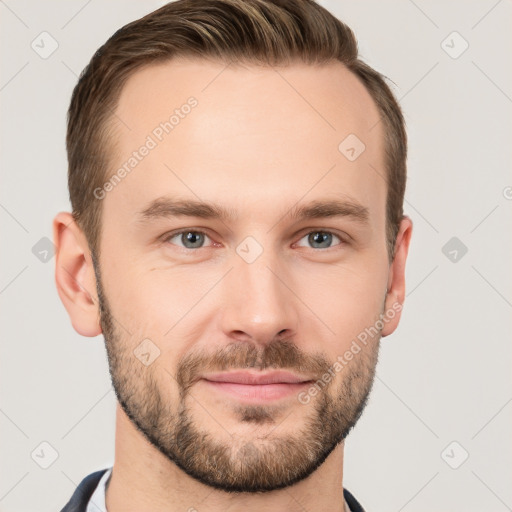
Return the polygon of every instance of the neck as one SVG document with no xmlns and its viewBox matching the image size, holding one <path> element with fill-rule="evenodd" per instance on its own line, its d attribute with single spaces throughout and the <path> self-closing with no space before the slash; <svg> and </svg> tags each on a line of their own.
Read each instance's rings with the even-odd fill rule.
<svg viewBox="0 0 512 512">
<path fill-rule="evenodd" d="M 222 512 L 228 510 L 232 512 L 258 512 L 270 510 L 277 512 L 298 512 L 320 510 L 329 510 L 335 512 L 345 512 L 342 481 L 343 477 L 343 443 L 339 444 L 319 468 L 307 478 L 289 487 L 264 493 L 228 493 L 205 485 L 187 475 L 148 441 L 133 425 L 118 404 L 117 409 L 115 455 L 113 470 L 106 492 L 106 505 L 108 512 L 150 511 L 155 512 L 194 511 Z"/>
</svg>

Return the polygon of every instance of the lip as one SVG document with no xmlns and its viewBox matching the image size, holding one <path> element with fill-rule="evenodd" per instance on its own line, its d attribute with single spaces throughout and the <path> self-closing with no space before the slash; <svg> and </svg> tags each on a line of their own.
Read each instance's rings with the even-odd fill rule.
<svg viewBox="0 0 512 512">
<path fill-rule="evenodd" d="M 287 384 L 294 384 L 308 382 L 312 380 L 310 377 L 306 377 L 283 370 L 267 372 L 245 370 L 241 371 L 235 371 L 211 374 L 206 375 L 201 378 L 213 382 L 233 383 L 251 385 L 260 385 L 284 383 Z"/>
<path fill-rule="evenodd" d="M 202 379 L 211 388 L 223 392 L 240 401 L 252 403 L 257 402 L 261 403 L 288 397 L 297 393 L 312 382 L 310 378 L 305 377 L 285 371 L 275 371 L 264 373 L 260 371 L 255 372 L 249 371 L 234 371 L 232 372 L 213 374 L 203 376 Z"/>
</svg>

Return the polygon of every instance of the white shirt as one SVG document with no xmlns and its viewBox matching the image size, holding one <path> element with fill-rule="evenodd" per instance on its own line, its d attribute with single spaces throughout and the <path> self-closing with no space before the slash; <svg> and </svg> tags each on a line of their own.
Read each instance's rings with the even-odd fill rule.
<svg viewBox="0 0 512 512">
<path fill-rule="evenodd" d="M 100 480 L 88 503 L 87 507 L 86 512 L 107 512 L 106 506 L 105 493 L 107 481 L 108 481 L 112 472 L 112 466 L 105 473 Z M 347 504 L 345 500 L 344 502 L 345 512 L 350 512 L 350 509 Z"/>
<path fill-rule="evenodd" d="M 107 512 L 106 506 L 105 495 L 106 484 L 109 479 L 112 472 L 112 466 L 104 474 L 98 483 L 98 484 L 87 505 L 86 512 Z"/>
</svg>

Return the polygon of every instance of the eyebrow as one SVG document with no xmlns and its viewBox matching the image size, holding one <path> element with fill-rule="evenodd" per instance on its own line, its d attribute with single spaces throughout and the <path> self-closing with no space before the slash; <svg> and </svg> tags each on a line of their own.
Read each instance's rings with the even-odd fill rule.
<svg viewBox="0 0 512 512">
<path fill-rule="evenodd" d="M 159 219 L 183 216 L 226 221 L 235 221 L 238 217 L 236 210 L 228 208 L 209 202 L 190 199 L 182 200 L 166 196 L 162 196 L 152 201 L 142 210 L 135 215 L 138 223 L 145 224 Z M 369 209 L 353 200 L 314 200 L 307 204 L 293 207 L 281 217 L 293 220 L 300 220 L 336 217 L 345 217 L 363 224 L 369 224 Z"/>
</svg>

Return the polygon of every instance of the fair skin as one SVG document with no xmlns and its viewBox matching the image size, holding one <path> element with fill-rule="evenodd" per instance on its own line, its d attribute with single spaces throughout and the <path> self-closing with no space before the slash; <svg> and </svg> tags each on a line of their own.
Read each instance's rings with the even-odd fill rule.
<svg viewBox="0 0 512 512">
<path fill-rule="evenodd" d="M 214 471 L 193 475 L 173 462 L 138 430 L 122 406 L 117 406 L 115 460 L 105 499 L 109 512 L 134 511 L 249 511 L 343 510 L 343 441 L 328 446 L 329 438 L 321 439 L 329 453 L 319 466 L 299 474 L 294 453 L 279 452 L 280 442 L 296 437 L 302 447 L 311 438 L 303 433 L 317 418 L 319 404 L 331 403 L 355 421 L 355 407 L 361 403 L 371 383 L 380 338 L 396 330 L 405 294 L 405 267 L 413 222 L 405 216 L 398 232 L 395 258 L 390 265 L 386 250 L 385 221 L 386 186 L 374 169 L 384 175 L 383 123 L 370 130 L 379 118 L 377 108 L 362 84 L 339 62 L 315 67 L 296 63 L 287 67 L 226 67 L 220 63 L 184 59 L 150 66 L 135 73 L 123 88 L 116 114 L 123 122 L 114 120 L 116 147 L 107 180 L 169 115 L 192 95 L 199 103 L 102 201 L 101 282 L 113 318 L 111 350 L 120 356 L 114 371 L 131 412 L 149 429 L 149 408 L 143 398 L 158 395 L 151 418 L 159 424 L 154 435 L 170 453 L 174 447 L 162 434 L 169 428 L 169 439 L 180 404 L 186 405 L 190 424 L 208 434 L 230 457 L 219 458 L 220 474 L 205 482 Z M 186 357 L 196 356 L 198 377 L 205 374 L 206 362 L 229 344 L 244 362 L 247 348 L 271 361 L 270 345 L 282 334 L 303 357 L 304 375 L 315 380 L 323 374 L 313 362 L 333 363 L 350 348 L 352 341 L 389 309 L 395 311 L 375 337 L 334 378 L 330 385 L 303 404 L 295 393 L 259 403 L 263 408 L 211 386 L 205 379 L 192 380 L 187 394 L 180 403 L 178 376 Z M 108 335 L 100 323 L 96 277 L 86 239 L 68 212 L 60 212 L 54 219 L 57 288 L 75 330 L 83 336 Z M 235 219 L 219 219 L 181 216 L 154 219 L 142 225 L 136 217 L 151 201 L 164 195 L 213 203 L 236 212 Z M 228 492 L 212 484 L 227 485 L 228 473 L 243 487 L 233 461 L 241 461 L 247 443 L 251 443 L 251 464 L 260 469 L 252 477 L 265 473 L 278 480 L 287 460 L 296 482 L 265 492 Z M 347 215 L 297 220 L 286 215 L 295 207 L 327 200 L 351 201 L 368 209 L 367 222 Z M 341 141 L 354 132 L 367 149 L 351 163 L 337 148 Z M 148 337 L 160 351 L 158 358 L 146 368 L 132 353 Z M 264 251 L 250 264 L 235 250 L 250 235 Z M 183 246 L 187 240 L 170 232 L 185 230 L 207 233 L 201 248 Z M 197 443 L 197 472 L 213 459 L 208 444 Z M 333 232 L 326 248 L 313 245 L 308 233 Z M 357 373 L 364 376 L 349 382 L 355 398 L 348 399 L 346 378 Z M 266 452 L 273 454 L 266 465 L 258 466 Z M 261 421 L 242 419 L 249 411 L 259 417 Z M 347 426 L 340 420 L 332 434 Z M 228 358 L 228 369 L 240 369 Z"/>
</svg>

